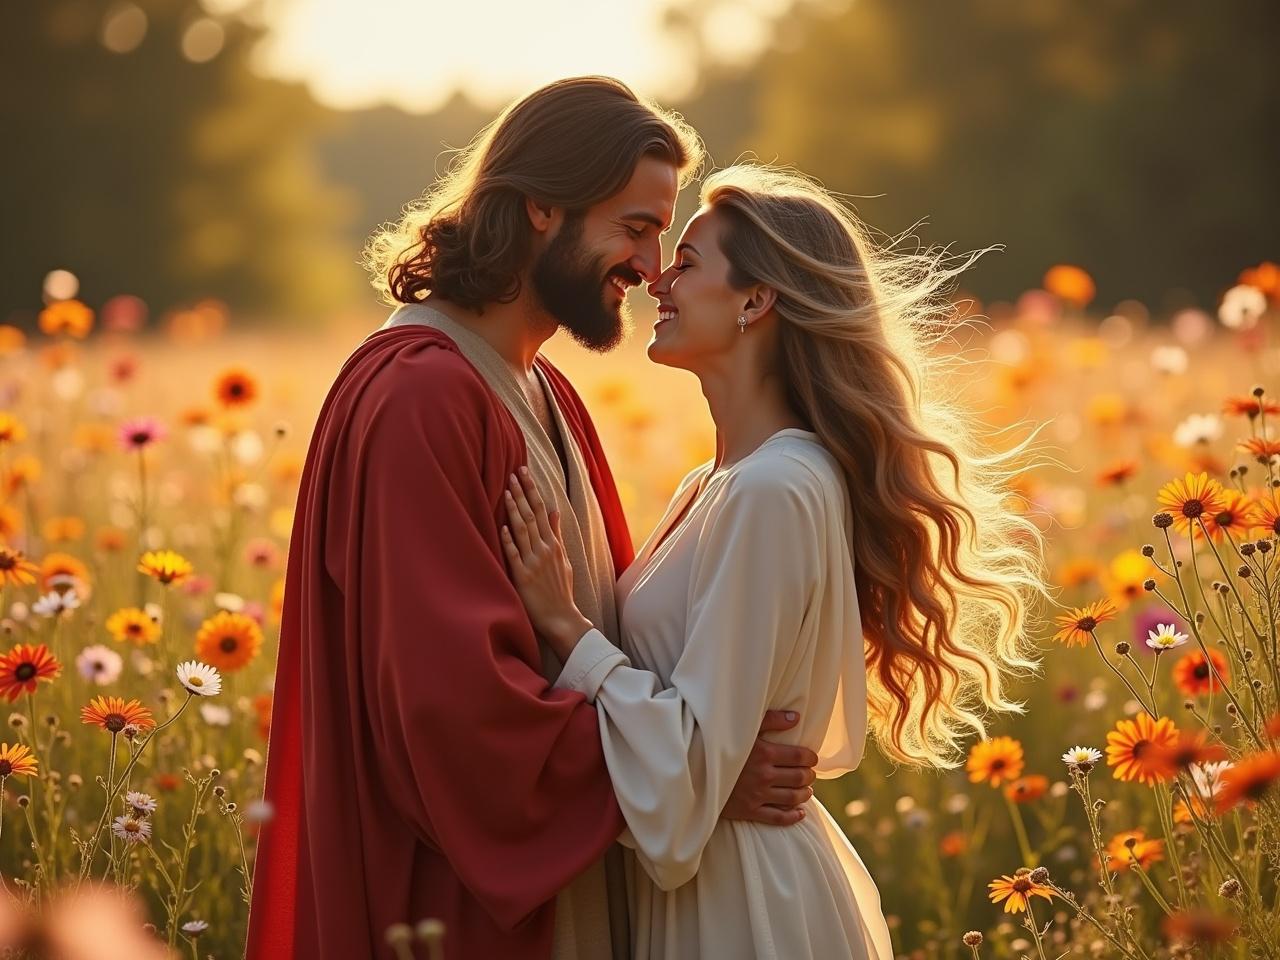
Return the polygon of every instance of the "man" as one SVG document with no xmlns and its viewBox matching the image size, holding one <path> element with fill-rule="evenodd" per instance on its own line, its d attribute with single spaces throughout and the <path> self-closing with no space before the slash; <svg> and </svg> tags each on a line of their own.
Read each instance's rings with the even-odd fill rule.
<svg viewBox="0 0 1280 960">
<path fill-rule="evenodd" d="M 345 960 L 389 954 L 383 937 L 388 925 L 434 917 L 446 923 L 445 953 L 452 960 L 588 960 L 629 957 L 624 883 L 614 842 L 625 827 L 605 768 L 595 710 L 560 677 L 561 665 L 535 635 L 505 568 L 499 537 L 506 479 L 525 463 L 555 501 L 574 568 L 574 600 L 605 636 L 618 636 L 613 583 L 633 553 L 612 477 L 589 418 L 571 385 L 537 351 L 560 325 L 590 349 L 605 350 L 621 341 L 626 290 L 660 273 L 659 235 L 670 225 L 677 191 L 700 163 L 701 147 L 689 127 L 604 77 L 552 83 L 515 104 L 486 129 L 436 190 L 370 246 L 370 264 L 387 294 L 403 305 L 346 361 L 320 413 L 304 471 L 288 569 L 265 791 L 276 813 L 259 838 L 247 955 L 252 960 L 294 957 Z M 781 824 L 795 823 L 812 781 L 813 753 L 760 740 L 724 816 Z M 761 732 L 795 722 L 771 715 Z"/>
</svg>

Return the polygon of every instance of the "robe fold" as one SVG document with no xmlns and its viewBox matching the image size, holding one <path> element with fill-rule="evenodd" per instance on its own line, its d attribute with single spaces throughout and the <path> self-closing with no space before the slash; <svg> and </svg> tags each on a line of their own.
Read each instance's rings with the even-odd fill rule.
<svg viewBox="0 0 1280 960">
<path fill-rule="evenodd" d="M 603 757 L 596 713 L 580 693 L 552 688 L 542 673 L 542 651 L 504 564 L 499 538 L 506 478 L 527 459 L 524 438 L 509 412 L 447 334 L 423 325 L 383 328 L 369 337 L 344 364 L 320 412 L 304 469 L 290 547 L 264 794 L 275 811 L 259 836 L 246 956 L 251 960 L 350 960 L 391 955 L 383 936 L 390 923 L 443 919 L 447 960 L 546 960 L 551 954 L 557 892 L 602 857 L 625 827 Z M 583 456 L 604 520 L 616 572 L 631 562 L 632 548 L 616 489 L 586 410 L 566 379 L 542 359 L 539 366 Z"/>
</svg>

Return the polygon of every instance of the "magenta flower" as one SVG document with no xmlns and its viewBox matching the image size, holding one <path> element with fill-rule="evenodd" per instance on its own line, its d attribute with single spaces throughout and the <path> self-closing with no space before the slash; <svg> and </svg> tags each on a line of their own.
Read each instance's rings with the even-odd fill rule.
<svg viewBox="0 0 1280 960">
<path fill-rule="evenodd" d="M 138 417 L 123 422 L 120 426 L 118 436 L 121 447 L 127 452 L 139 451 L 166 437 L 167 432 L 163 425 L 154 417 Z"/>
</svg>

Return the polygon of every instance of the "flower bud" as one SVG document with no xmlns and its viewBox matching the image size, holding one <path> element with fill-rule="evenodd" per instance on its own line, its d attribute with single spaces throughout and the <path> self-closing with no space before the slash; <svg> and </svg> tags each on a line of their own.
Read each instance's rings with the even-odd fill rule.
<svg viewBox="0 0 1280 960">
<path fill-rule="evenodd" d="M 1118 641 L 1115 646 L 1115 651 L 1117 655 L 1123 656 L 1128 654 L 1130 649 L 1130 644 L 1126 641 Z"/>
<path fill-rule="evenodd" d="M 1228 899 L 1232 899 L 1239 895 L 1241 891 L 1240 881 L 1232 876 L 1223 881 L 1218 890 L 1219 895 Z"/>
<path fill-rule="evenodd" d="M 1143 589 L 1148 592 L 1154 591 L 1156 587 L 1156 581 L 1152 578 L 1147 578 L 1142 582 Z"/>
<path fill-rule="evenodd" d="M 1046 867 L 1041 866 L 1034 869 L 1028 877 L 1033 883 L 1040 884 L 1044 884 L 1048 882 L 1050 878 L 1049 872 Z"/>
<path fill-rule="evenodd" d="M 984 937 L 982 933 L 978 931 L 968 931 L 962 936 L 962 941 L 966 946 L 973 947 L 981 946 L 984 941 Z"/>
<path fill-rule="evenodd" d="M 1154 556 L 1155 548 L 1152 544 L 1146 544 L 1141 547 L 1141 552 L 1144 557 L 1150 558 Z"/>
<path fill-rule="evenodd" d="M 1152 518 L 1152 522 L 1155 527 L 1159 529 L 1166 529 L 1172 526 L 1173 522 L 1173 518 L 1171 514 L 1167 512 L 1162 511 L 1155 514 Z"/>
</svg>

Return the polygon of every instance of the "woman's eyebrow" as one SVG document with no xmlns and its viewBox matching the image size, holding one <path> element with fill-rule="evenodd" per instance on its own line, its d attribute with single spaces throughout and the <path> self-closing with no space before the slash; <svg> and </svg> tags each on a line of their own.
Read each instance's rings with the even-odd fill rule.
<svg viewBox="0 0 1280 960">
<path fill-rule="evenodd" d="M 681 242 L 676 248 L 676 253 L 679 253 L 685 250 L 691 251 L 696 255 L 700 257 L 701 255 L 697 249 L 687 242 Z"/>
</svg>

